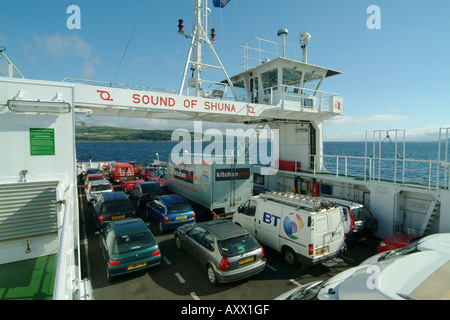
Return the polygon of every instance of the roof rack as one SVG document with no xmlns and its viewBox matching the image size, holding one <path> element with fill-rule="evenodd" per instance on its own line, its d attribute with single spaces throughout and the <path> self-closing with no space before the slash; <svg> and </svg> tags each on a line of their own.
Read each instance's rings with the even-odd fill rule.
<svg viewBox="0 0 450 320">
<path fill-rule="evenodd" d="M 266 191 L 265 193 L 261 193 L 260 197 L 264 199 L 268 199 L 292 205 L 306 208 L 314 210 L 327 209 L 336 206 L 329 201 L 322 199 L 310 196 L 289 192 L 282 192 Z"/>
</svg>

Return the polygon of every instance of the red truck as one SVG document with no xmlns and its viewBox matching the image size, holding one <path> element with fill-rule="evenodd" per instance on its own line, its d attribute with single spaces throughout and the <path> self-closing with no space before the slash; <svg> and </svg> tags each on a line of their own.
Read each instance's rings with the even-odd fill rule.
<svg viewBox="0 0 450 320">
<path fill-rule="evenodd" d="M 134 169 L 132 165 L 128 163 L 113 163 L 110 168 L 109 176 L 112 183 L 120 183 L 121 180 L 125 177 L 134 177 Z"/>
</svg>

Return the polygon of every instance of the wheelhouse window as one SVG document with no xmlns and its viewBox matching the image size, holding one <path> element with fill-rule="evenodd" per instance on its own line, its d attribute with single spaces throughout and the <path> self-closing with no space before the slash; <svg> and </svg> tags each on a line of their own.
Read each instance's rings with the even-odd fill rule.
<svg viewBox="0 0 450 320">
<path fill-rule="evenodd" d="M 305 74 L 303 86 L 305 95 L 309 95 L 311 96 L 315 95 L 319 85 L 322 79 L 322 76 L 317 74 L 313 71 L 314 72 L 309 72 Z"/>
<path fill-rule="evenodd" d="M 300 91 L 297 89 L 301 87 L 301 82 L 302 72 L 297 70 L 285 68 L 283 68 L 282 71 L 282 82 L 284 86 L 285 92 L 290 93 L 297 93 Z"/>
<path fill-rule="evenodd" d="M 278 89 L 278 70 L 276 69 L 272 69 L 272 70 L 265 72 L 261 74 L 261 78 L 264 91 L 265 94 L 269 94 L 272 92 L 276 92 Z"/>
<path fill-rule="evenodd" d="M 238 101 L 248 101 L 248 93 L 245 87 L 244 82 L 243 80 L 235 83 L 233 83 L 234 88 L 238 96 Z"/>
</svg>

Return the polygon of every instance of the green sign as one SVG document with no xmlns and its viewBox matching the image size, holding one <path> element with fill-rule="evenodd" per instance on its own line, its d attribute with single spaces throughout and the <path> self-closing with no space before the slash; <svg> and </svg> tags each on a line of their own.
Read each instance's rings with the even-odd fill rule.
<svg viewBox="0 0 450 320">
<path fill-rule="evenodd" d="M 30 152 L 31 156 L 48 155 L 55 155 L 55 148 L 54 129 L 40 128 L 30 128 Z"/>
</svg>

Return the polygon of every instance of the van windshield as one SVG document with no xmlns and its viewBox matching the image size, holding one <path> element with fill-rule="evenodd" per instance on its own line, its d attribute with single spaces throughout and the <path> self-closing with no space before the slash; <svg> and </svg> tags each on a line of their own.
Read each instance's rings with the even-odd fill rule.
<svg viewBox="0 0 450 320">
<path fill-rule="evenodd" d="M 248 235 L 244 235 L 238 237 L 220 241 L 218 243 L 220 249 L 222 253 L 225 257 L 230 257 L 234 256 L 258 249 L 260 246 L 252 236 Z"/>
</svg>

